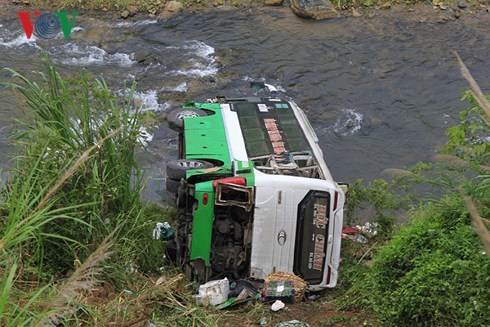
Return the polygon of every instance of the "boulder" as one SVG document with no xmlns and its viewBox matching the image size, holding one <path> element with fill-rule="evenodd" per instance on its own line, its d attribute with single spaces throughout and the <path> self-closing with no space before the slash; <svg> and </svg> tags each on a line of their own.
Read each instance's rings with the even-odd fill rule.
<svg viewBox="0 0 490 327">
<path fill-rule="evenodd" d="M 334 7 L 329 0 L 290 0 L 290 6 L 293 13 L 300 17 L 308 18 L 312 18 L 316 20 L 320 20 L 337 17 L 338 14 Z"/>
<path fill-rule="evenodd" d="M 224 0 L 212 0 L 212 5 L 215 7 L 221 6 L 225 4 Z"/>
<path fill-rule="evenodd" d="M 125 10 L 121 12 L 120 17 L 124 19 L 127 19 L 130 15 L 129 11 L 127 10 Z"/>
<path fill-rule="evenodd" d="M 139 63 L 145 63 L 150 61 L 154 59 L 154 57 L 151 52 L 151 51 L 143 49 L 142 49 L 134 52 L 132 56 L 134 58 L 132 59 L 136 61 Z"/>
<path fill-rule="evenodd" d="M 165 10 L 168 12 L 173 13 L 181 11 L 183 9 L 183 5 L 181 2 L 173 0 L 173 1 L 168 2 L 165 7 Z"/>
<path fill-rule="evenodd" d="M 132 16 L 136 15 L 138 11 L 138 7 L 134 6 L 128 6 L 127 9 L 128 11 L 130 16 Z"/>
</svg>

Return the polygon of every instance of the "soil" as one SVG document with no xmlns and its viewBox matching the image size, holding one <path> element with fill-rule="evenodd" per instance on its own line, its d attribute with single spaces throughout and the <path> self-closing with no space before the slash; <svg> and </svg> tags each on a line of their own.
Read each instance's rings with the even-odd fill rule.
<svg viewBox="0 0 490 327">
<path fill-rule="evenodd" d="M 277 323 L 286 321 L 297 320 L 305 322 L 312 326 L 370 326 L 376 324 L 376 319 L 362 312 L 351 310 L 353 311 L 341 311 L 333 304 L 318 299 L 316 302 L 306 302 L 288 305 L 280 311 L 272 315 L 272 320 L 269 326 L 273 326 Z"/>
</svg>

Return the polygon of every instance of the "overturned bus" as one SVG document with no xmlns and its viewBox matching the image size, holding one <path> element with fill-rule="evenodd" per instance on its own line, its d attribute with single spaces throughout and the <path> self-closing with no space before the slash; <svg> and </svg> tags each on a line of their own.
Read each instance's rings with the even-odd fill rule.
<svg viewBox="0 0 490 327">
<path fill-rule="evenodd" d="M 167 118 L 170 127 L 179 132 L 179 159 L 168 162 L 166 188 L 173 195 L 178 211 L 178 225 L 175 238 L 167 244 L 167 256 L 183 268 L 188 278 L 204 282 L 212 278 L 246 278 L 263 279 L 272 272 L 291 272 L 307 281 L 312 291 L 335 286 L 337 281 L 345 196 L 345 188 L 334 181 L 327 167 L 315 133 L 302 110 L 292 101 L 271 97 L 228 98 L 220 97 L 206 103 L 190 103 L 169 113 Z"/>
</svg>

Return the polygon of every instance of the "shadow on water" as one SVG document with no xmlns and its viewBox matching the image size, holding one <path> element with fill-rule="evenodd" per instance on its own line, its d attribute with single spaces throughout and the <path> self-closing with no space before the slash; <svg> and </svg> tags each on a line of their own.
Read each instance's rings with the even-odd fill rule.
<svg viewBox="0 0 490 327">
<path fill-rule="evenodd" d="M 0 22 L 0 65 L 26 71 L 41 68 L 38 53 L 40 48 L 46 49 L 65 72 L 73 72 L 85 68 L 106 78 L 116 91 L 123 88 L 122 80 L 138 81 L 139 103 L 150 109 L 167 111 L 179 103 L 194 100 L 202 101 L 216 95 L 249 95 L 248 80 L 265 80 L 280 87 L 283 94 L 292 98 L 305 110 L 317 132 L 328 164 L 336 180 L 351 182 L 359 178 L 370 180 L 380 177 L 384 168 L 409 166 L 421 160 L 429 160 L 445 141 L 444 130 L 458 120 L 460 110 L 468 105 L 460 102 L 460 95 L 467 87 L 461 77 L 452 51 L 457 50 L 483 88 L 490 92 L 490 69 L 488 54 L 490 46 L 490 19 L 449 22 L 445 24 L 424 23 L 398 16 L 353 19 L 348 18 L 319 22 L 300 19 L 291 14 L 287 8 L 263 8 L 232 11 L 213 10 L 205 13 L 181 15 L 166 21 L 142 20 L 136 22 L 107 20 L 104 16 L 90 17 L 80 14 L 70 42 L 64 39 L 25 41 L 18 20 L 5 14 Z M 165 162 L 176 156 L 175 134 L 163 125 L 156 128 L 148 153 L 139 155 L 150 176 L 148 198 L 157 198 L 156 192 L 164 189 Z M 3 102 L 0 117 L 0 150 L 2 154 L 8 141 L 3 130 L 11 118 L 18 115 L 15 100 Z M 8 76 L 2 71 L 1 78 Z"/>
</svg>

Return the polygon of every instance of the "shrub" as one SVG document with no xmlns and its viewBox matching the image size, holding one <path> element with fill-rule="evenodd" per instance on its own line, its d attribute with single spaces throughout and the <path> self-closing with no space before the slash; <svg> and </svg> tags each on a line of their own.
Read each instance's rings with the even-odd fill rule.
<svg viewBox="0 0 490 327">
<path fill-rule="evenodd" d="M 437 203 L 429 204 L 418 210 L 410 225 L 399 232 L 389 244 L 379 250 L 373 262 L 373 266 L 368 278 L 371 292 L 370 301 L 374 310 L 381 320 L 391 325 L 404 326 L 452 326 L 456 325 L 475 326 L 490 324 L 490 314 L 487 309 L 490 305 L 490 261 L 482 251 L 480 240 L 472 227 L 462 198 L 458 195 L 449 196 Z"/>
</svg>

